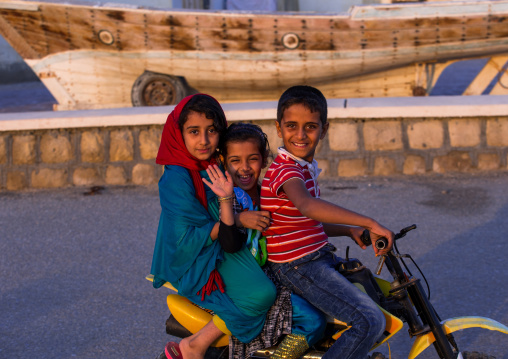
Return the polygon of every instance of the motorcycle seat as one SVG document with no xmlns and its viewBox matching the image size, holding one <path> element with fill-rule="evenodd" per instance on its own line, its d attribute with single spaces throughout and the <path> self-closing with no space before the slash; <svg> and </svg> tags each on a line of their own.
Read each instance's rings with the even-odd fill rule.
<svg viewBox="0 0 508 359">
<path fill-rule="evenodd" d="M 212 312 L 193 303 L 186 298 L 177 294 L 169 294 L 167 297 L 167 305 L 175 319 L 188 330 L 192 333 L 196 333 L 198 331 L 212 319 L 214 323 L 224 334 L 211 345 L 215 347 L 220 347 L 228 345 L 229 341 L 228 337 L 231 333 L 223 320 Z M 168 281 L 163 286 L 172 290 L 178 292 Z M 151 275 L 146 276 L 146 279 L 153 282 L 154 276 L 150 274 Z"/>
</svg>

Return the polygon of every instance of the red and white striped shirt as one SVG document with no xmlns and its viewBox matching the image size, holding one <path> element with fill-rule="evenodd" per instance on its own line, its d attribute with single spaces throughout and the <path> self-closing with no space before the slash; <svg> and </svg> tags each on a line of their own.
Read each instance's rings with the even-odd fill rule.
<svg viewBox="0 0 508 359">
<path fill-rule="evenodd" d="M 312 197 L 319 197 L 320 193 L 319 186 L 309 170 L 309 164 L 304 164 L 305 160 L 295 161 L 291 155 L 282 150 L 268 169 L 262 182 L 261 193 L 261 209 L 271 212 L 271 220 L 270 227 L 263 233 L 266 237 L 267 243 L 268 261 L 280 263 L 292 261 L 318 250 L 328 243 L 328 238 L 324 231 L 322 223 L 304 216 L 287 197 L 283 190 L 283 186 L 288 180 L 297 178 L 303 180 Z"/>
</svg>

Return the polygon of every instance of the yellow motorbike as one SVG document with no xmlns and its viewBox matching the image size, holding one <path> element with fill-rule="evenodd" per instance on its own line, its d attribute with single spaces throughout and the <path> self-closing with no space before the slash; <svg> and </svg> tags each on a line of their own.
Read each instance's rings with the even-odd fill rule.
<svg viewBox="0 0 508 359">
<path fill-rule="evenodd" d="M 435 310 L 426 294 L 420 279 L 412 275 L 404 260 L 411 257 L 398 251 L 396 242 L 410 231 L 417 228 L 415 224 L 401 230 L 395 237 L 393 249 L 381 257 L 374 273 L 363 265 L 359 260 L 348 257 L 349 247 L 346 253 L 346 258 L 338 264 L 337 270 L 360 289 L 369 295 L 377 304 L 385 315 L 386 327 L 383 335 L 374 346 L 372 350 L 391 339 L 403 326 L 404 321 L 409 326 L 409 337 L 415 338 L 407 359 L 414 359 L 430 346 L 434 347 L 439 359 L 496 359 L 486 353 L 472 352 L 461 352 L 453 336 L 454 332 L 469 328 L 483 328 L 508 334 L 508 327 L 492 319 L 472 316 L 454 318 L 442 320 Z M 228 346 L 230 333 L 222 320 L 208 311 L 199 307 L 185 298 L 176 294 L 168 294 L 167 303 L 171 314 L 166 323 L 166 333 L 181 338 L 188 336 L 202 328 L 211 319 L 225 334 L 214 343 L 207 353 L 206 359 L 216 359 L 228 358 Z M 330 319 L 323 339 L 301 357 L 307 359 L 321 358 L 342 333 L 350 328 L 346 323 L 334 319 Z M 276 347 L 257 351 L 249 358 L 269 358 Z M 379 277 L 383 268 L 387 269 L 394 279 L 390 282 Z M 379 250 L 385 248 L 388 242 L 384 237 L 373 243 Z M 367 245 L 371 244 L 369 232 L 365 229 L 361 240 Z M 384 355 L 373 351 L 370 359 L 385 359 Z M 164 359 L 165 355 L 163 351 L 157 359 Z M 166 282 L 166 286 L 176 291 L 170 284 Z M 146 279 L 153 280 L 149 275 Z"/>
</svg>

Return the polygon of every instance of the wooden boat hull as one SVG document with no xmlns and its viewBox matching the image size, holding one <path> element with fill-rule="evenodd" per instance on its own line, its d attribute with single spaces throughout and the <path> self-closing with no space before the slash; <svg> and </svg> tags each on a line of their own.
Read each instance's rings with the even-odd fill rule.
<svg viewBox="0 0 508 359">
<path fill-rule="evenodd" d="M 428 80 L 414 64 L 508 53 L 508 1 L 484 1 L 461 3 L 434 3 L 396 6 L 392 5 L 355 7 L 348 15 L 270 14 L 134 9 L 124 9 L 38 2 L 0 0 L 0 32 L 42 80 L 58 101 L 60 109 L 80 109 L 131 106 L 134 82 L 146 71 L 186 80 L 186 90 L 211 93 L 221 101 L 275 100 L 287 86 L 303 83 L 320 87 L 328 97 L 402 96 L 412 95 L 417 87 L 426 88 Z"/>
</svg>

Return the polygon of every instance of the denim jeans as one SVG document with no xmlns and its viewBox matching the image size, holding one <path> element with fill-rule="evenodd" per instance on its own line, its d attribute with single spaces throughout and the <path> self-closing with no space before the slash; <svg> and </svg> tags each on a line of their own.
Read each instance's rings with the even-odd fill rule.
<svg viewBox="0 0 508 359">
<path fill-rule="evenodd" d="M 373 300 L 351 283 L 334 268 L 339 259 L 332 251 L 336 249 L 330 243 L 326 246 L 315 252 L 291 262 L 283 263 L 268 262 L 280 282 L 308 301 L 313 305 L 330 316 L 347 323 L 353 327 L 343 333 L 322 358 L 359 359 L 366 359 L 369 351 L 385 329 L 385 320 L 384 316 Z"/>
</svg>

